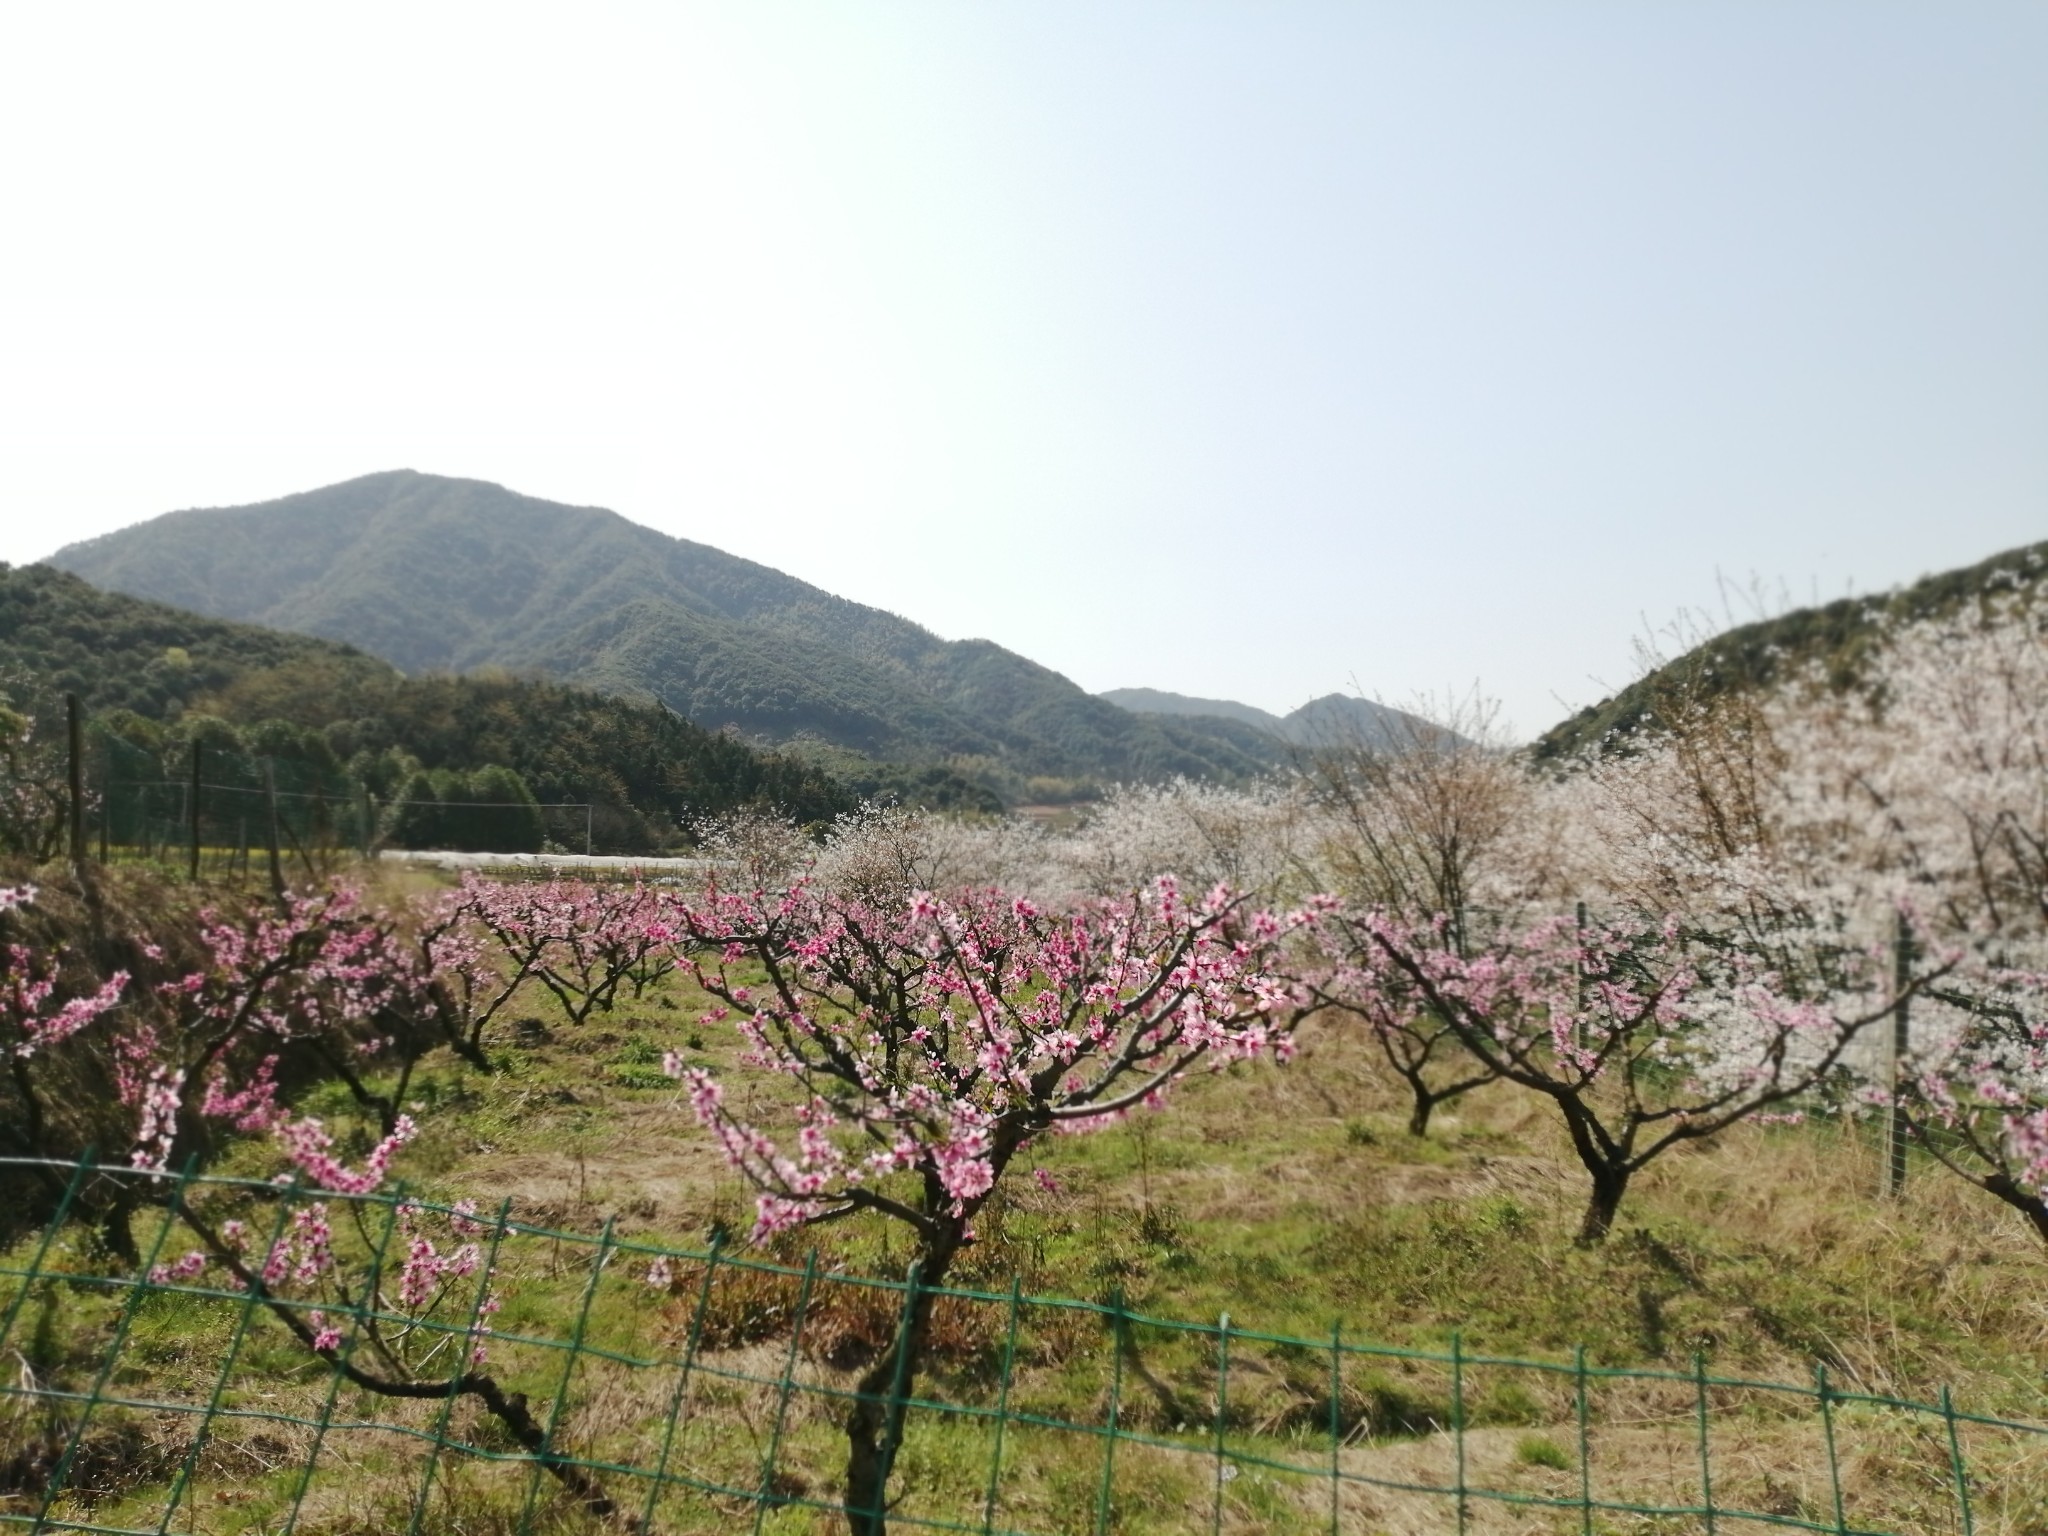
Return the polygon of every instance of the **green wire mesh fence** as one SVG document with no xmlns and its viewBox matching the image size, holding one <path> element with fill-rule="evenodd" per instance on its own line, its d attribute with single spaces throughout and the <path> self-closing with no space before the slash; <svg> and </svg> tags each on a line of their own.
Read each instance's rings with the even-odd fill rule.
<svg viewBox="0 0 2048 1536">
<path fill-rule="evenodd" d="M 88 798 L 85 841 L 102 861 L 145 861 L 201 873 L 296 883 L 323 878 L 337 863 L 379 844 L 509 850 L 550 844 L 588 853 L 593 845 L 593 805 L 464 799 L 447 804 L 378 796 L 334 758 L 301 741 L 297 755 L 251 753 L 205 744 L 154 748 L 128 739 L 102 721 L 93 721 L 85 734 L 80 776 Z"/>
<path fill-rule="evenodd" d="M 314 878 L 336 854 L 367 847 L 376 832 L 375 812 L 363 790 L 334 764 L 281 756 L 257 756 L 213 747 L 166 756 L 130 741 L 96 722 L 89 731 L 84 777 L 92 802 L 87 836 L 104 858 L 142 858 L 183 866 L 196 857 L 204 870 L 261 873 L 274 848 L 283 874 L 291 880 Z"/>
<path fill-rule="evenodd" d="M 865 1369 L 887 1353 L 921 1295 L 932 1302 L 922 1363 L 882 1390 L 902 1433 L 889 1485 L 888 1529 L 992 1533 L 1221 1532 L 1713 1532 L 1771 1528 L 1821 1532 L 1992 1533 L 2040 1530 L 2048 1427 L 1860 1390 L 1821 1371 L 1800 1384 L 1732 1379 L 1706 1369 L 1617 1369 L 1575 1358 L 1544 1362 L 1376 1345 L 1332 1331 L 1314 1338 L 1144 1316 L 1122 1306 L 884 1279 L 626 1238 L 615 1225 L 569 1232 L 393 1193 L 323 1194 L 348 1294 L 242 1284 L 176 1261 L 197 1229 L 242 1221 L 260 1257 L 311 1198 L 274 1183 L 193 1174 L 153 1179 L 130 1168 L 12 1163 L 63 1192 L 48 1224 L 16 1234 L 0 1280 L 0 1529 L 96 1532 L 788 1532 L 844 1529 L 845 1422 Z M 423 1303 L 400 1278 L 429 1219 L 470 1234 L 476 1262 Z M 116 1263 L 86 1209 L 109 1187 L 144 1203 L 132 1223 L 141 1261 Z M 329 1357 L 307 1347 L 312 1326 L 335 1330 Z"/>
</svg>

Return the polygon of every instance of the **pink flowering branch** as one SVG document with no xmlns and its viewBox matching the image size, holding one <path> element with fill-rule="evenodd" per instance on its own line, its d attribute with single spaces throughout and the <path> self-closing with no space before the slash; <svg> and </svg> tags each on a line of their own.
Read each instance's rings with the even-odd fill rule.
<svg viewBox="0 0 2048 1536">
<path fill-rule="evenodd" d="M 593 1012 L 610 1012 L 622 984 L 631 983 L 636 996 L 673 967 L 667 953 L 670 936 L 661 923 L 656 894 L 638 883 L 625 887 L 561 880 L 538 883 L 488 881 L 473 876 L 465 880 L 454 910 L 472 920 L 488 939 L 497 959 L 491 969 L 471 968 L 461 973 L 482 1008 L 471 1016 L 470 1045 L 474 1048 L 483 1026 L 519 985 L 530 978 L 550 991 L 571 1025 L 582 1025 Z M 494 987 L 485 979 L 492 974 L 503 979 Z"/>
<path fill-rule="evenodd" d="M 1546 1098 L 1557 1111 L 1593 1186 L 1578 1238 L 1587 1245 L 1605 1239 L 1633 1175 L 1670 1150 L 1784 1106 L 1835 1080 L 1856 1037 L 1890 1012 L 1889 998 L 1844 1013 L 1803 997 L 1742 947 L 1716 947 L 1681 931 L 1678 923 L 1602 922 L 1581 931 L 1571 920 L 1551 920 L 1461 954 L 1442 922 L 1405 919 L 1377 910 L 1349 914 L 1348 929 L 1364 945 L 1346 981 L 1356 1008 L 1386 1014 L 1425 1011 L 1444 1022 L 1481 1068 Z"/>
<path fill-rule="evenodd" d="M 1363 1027 L 1390 1067 L 1408 1087 L 1411 1103 L 1407 1130 L 1417 1138 L 1426 1136 L 1435 1107 L 1497 1080 L 1498 1071 L 1464 1048 L 1456 1027 L 1405 987 L 1380 985 L 1384 959 L 1377 944 L 1352 913 L 1340 908 L 1327 912 L 1299 954 L 1295 976 L 1306 997 L 1300 1019 L 1322 1014 Z M 1458 948 L 1463 941 L 1449 923 L 1442 927 L 1443 938 Z"/>
<path fill-rule="evenodd" d="M 1952 984 L 1929 988 L 1925 996 L 1935 1016 L 1919 1022 L 1924 1042 L 1903 1065 L 1890 1097 L 1875 1092 L 1872 1099 L 1896 1105 L 1911 1137 L 1941 1166 L 2017 1211 L 2041 1240 L 2048 1243 L 2048 975 L 2015 967 L 1975 964 Z"/>
<path fill-rule="evenodd" d="M 275 1100 L 274 1071 L 286 1052 L 310 1055 L 347 1085 L 358 1104 L 375 1114 L 385 1137 L 396 1130 L 407 1084 L 418 1059 L 438 1041 L 429 994 L 437 981 L 429 956 L 403 939 L 396 921 L 364 909 L 356 892 L 341 887 L 327 892 L 289 894 L 280 906 L 255 909 L 237 919 L 203 912 L 200 938 L 208 959 L 205 968 L 163 983 L 156 990 L 170 1025 L 138 1022 L 122 1052 L 116 1078 L 123 1097 L 140 1113 L 137 1164 L 161 1169 L 170 1159 L 180 1114 L 190 1107 L 202 1118 L 227 1121 L 243 1131 L 272 1130 L 283 1116 Z M 370 1068 L 388 1063 L 397 1071 L 396 1083 L 381 1091 L 371 1085 Z M 201 1095 L 196 1106 L 184 1102 L 193 1088 Z"/>
<path fill-rule="evenodd" d="M 131 980 L 127 971 L 117 971 L 92 990 L 67 989 L 59 976 L 59 957 L 27 944 L 8 943 L 2 951 L 5 971 L 0 971 L 0 1055 L 21 1105 L 22 1122 L 17 1131 L 21 1149 L 33 1157 L 47 1154 L 47 1112 L 42 1085 L 37 1081 L 36 1059 L 65 1044 L 120 1006 Z M 32 904 L 37 896 L 34 886 L 0 887 L 0 916 Z"/>
<path fill-rule="evenodd" d="M 262 1244 L 241 1221 L 212 1222 L 178 1194 L 171 1207 L 199 1241 L 200 1247 L 151 1272 L 150 1281 L 159 1286 L 195 1285 L 212 1269 L 220 1271 L 219 1285 L 251 1295 L 309 1352 L 358 1388 L 383 1396 L 415 1400 L 474 1399 L 592 1515 L 611 1519 L 619 1510 L 597 1479 L 557 1448 L 520 1393 L 509 1392 L 485 1370 L 490 1318 L 500 1307 L 488 1253 L 477 1240 L 495 1225 L 476 1220 L 473 1203 L 432 1211 L 412 1204 L 398 1207 L 397 1236 L 406 1245 L 394 1279 L 377 1264 L 355 1269 L 339 1257 L 328 1203 L 318 1200 L 293 1209 L 274 1242 Z M 465 1345 L 459 1367 L 440 1379 L 424 1375 L 441 1339 L 451 1336 L 451 1325 L 434 1320 L 460 1283 L 482 1275 L 474 1320 L 452 1328 Z M 360 1349 L 349 1348 L 337 1318 L 354 1318 L 374 1364 L 364 1364 Z"/>
<path fill-rule="evenodd" d="M 684 943 L 683 964 L 719 1005 L 703 1019 L 738 1031 L 745 1069 L 788 1081 L 797 1099 L 794 1135 L 776 1136 L 734 1113 L 716 1076 L 669 1058 L 697 1118 L 757 1193 L 756 1236 L 867 1211 L 906 1224 L 915 1234 L 919 1282 L 940 1284 L 1009 1165 L 1033 1138 L 1053 1130 L 1092 1130 L 1141 1105 L 1157 1105 L 1190 1069 L 1292 1051 L 1281 1016 L 1296 999 L 1270 967 L 1284 936 L 1309 920 L 1252 911 L 1223 885 L 1190 903 L 1169 878 L 1131 895 L 1056 914 L 991 889 L 943 899 L 922 891 L 898 906 L 798 886 L 785 892 L 709 892 L 668 908 L 663 927 Z M 910 1327 L 864 1374 L 849 1414 L 848 1512 L 856 1536 L 877 1536 L 884 1528 L 883 1493 L 900 1433 L 899 1411 L 881 1400 L 885 1386 L 914 1374 L 930 1304 L 914 1297 Z"/>
<path fill-rule="evenodd" d="M 729 1114 L 716 1079 L 669 1064 L 689 1082 L 691 1105 L 733 1163 L 763 1192 L 756 1234 L 869 1208 L 904 1220 L 935 1246 L 960 1233 L 1007 1163 L 1028 1139 L 1057 1126 L 1090 1127 L 1161 1096 L 1204 1056 L 1218 1065 L 1292 1047 L 1275 1019 L 1293 993 L 1264 969 L 1291 921 L 1250 913 L 1223 887 L 1190 906 L 1167 880 L 1136 896 L 1055 916 L 993 891 L 946 901 L 921 893 L 899 914 L 801 887 L 783 896 L 718 894 L 671 911 L 668 926 L 700 947 L 684 957 L 699 985 L 722 1002 L 703 1022 L 733 1022 L 747 1046 L 743 1063 L 800 1085 L 799 1132 L 790 1146 Z M 900 1199 L 876 1187 L 894 1173 L 918 1174 L 921 1193 Z M 741 980 L 746 968 L 765 974 L 765 986 Z"/>
</svg>

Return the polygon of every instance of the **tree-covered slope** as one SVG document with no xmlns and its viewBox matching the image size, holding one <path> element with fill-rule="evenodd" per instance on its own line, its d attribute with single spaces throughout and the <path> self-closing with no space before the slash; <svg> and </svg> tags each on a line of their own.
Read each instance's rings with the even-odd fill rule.
<svg viewBox="0 0 2048 1536">
<path fill-rule="evenodd" d="M 92 711 L 128 710 L 151 718 L 167 718 L 250 675 L 295 664 L 317 665 L 344 689 L 374 686 L 397 679 L 390 664 L 347 646 L 247 624 L 228 622 L 98 589 L 75 576 L 45 565 L 10 567 L 0 563 L 0 665 L 26 676 L 47 697 L 75 691 Z"/>
<path fill-rule="evenodd" d="M 1274 735 L 1281 734 L 1283 718 L 1263 709 L 1235 701 L 1191 696 L 1147 687 L 1108 689 L 1096 696 L 1133 712 L 1177 717 L 1191 716 L 1229 719 Z"/>
<path fill-rule="evenodd" d="M 1177 718 L 1192 717 L 1230 721 L 1293 745 L 1314 749 L 1352 741 L 1397 745 L 1436 729 L 1417 716 L 1374 701 L 1340 693 L 1327 694 L 1302 705 L 1283 717 L 1234 701 L 1199 698 L 1148 688 L 1111 689 L 1097 696 L 1134 712 Z"/>
<path fill-rule="evenodd" d="M 977 759 L 997 778 L 1045 775 L 1134 778 L 1177 773 L 1238 778 L 1278 761 L 1280 745 L 1258 732 L 1217 722 L 1164 723 L 1092 697 L 1062 676 L 985 641 L 944 641 L 905 619 L 831 595 L 768 567 L 636 525 L 609 511 L 550 503 L 480 482 L 393 471 L 251 507 L 178 512 L 60 551 L 51 562 L 105 587 L 209 613 L 349 642 L 412 672 L 494 666 L 532 670 L 611 691 L 648 695 L 702 724 L 782 740 L 805 734 L 868 753 L 913 760 Z"/>
<path fill-rule="evenodd" d="M 1679 697 L 1706 701 L 1722 694 L 1771 685 L 1804 668 L 1818 665 L 1837 686 L 1852 683 L 1863 660 L 1887 624 L 1945 616 L 2008 592 L 2030 597 L 2048 570 L 2048 541 L 2004 552 L 1973 565 L 1930 576 L 1882 596 L 1843 599 L 1728 629 L 1651 671 L 1616 694 L 1551 727 L 1530 749 L 1536 760 L 1558 760 L 1618 739 L 1657 722 L 1659 700 Z"/>
<path fill-rule="evenodd" d="M 211 618 L 93 587 L 75 576 L 44 566 L 0 569 L 0 668 L 25 705 L 48 722 L 59 694 L 75 691 L 93 716 L 118 721 L 147 748 L 202 714 L 252 729 L 279 722 L 323 737 L 337 759 L 395 748 L 430 769 L 471 771 L 497 764 L 516 769 L 540 800 L 588 802 L 607 809 L 614 842 L 624 846 L 666 840 L 681 819 L 747 804 L 779 805 L 808 821 L 826 818 L 852 806 L 852 792 L 816 767 L 702 729 L 657 703 L 620 700 L 583 688 L 506 675 L 406 677 L 381 660 L 332 642 Z"/>
</svg>

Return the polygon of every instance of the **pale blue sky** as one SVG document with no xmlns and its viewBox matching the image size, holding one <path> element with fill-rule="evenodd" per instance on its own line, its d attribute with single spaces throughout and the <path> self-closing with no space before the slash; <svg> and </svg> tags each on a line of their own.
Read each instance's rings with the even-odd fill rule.
<svg viewBox="0 0 2048 1536">
<path fill-rule="evenodd" d="M 1352 682 L 1391 699 L 1481 683 L 1525 734 L 1630 677 L 1633 638 L 1753 576 L 1800 599 L 1878 588 L 2048 535 L 2048 8 L 2037 3 L 1133 4 L 745 4 L 686 6 L 10 7 L 0 27 L 0 558 L 19 560 L 174 507 L 252 501 L 391 466 L 475 476 L 622 514 L 757 559 L 954 636 L 987 635 L 1097 688 L 1142 684 L 1284 708 Z"/>
</svg>

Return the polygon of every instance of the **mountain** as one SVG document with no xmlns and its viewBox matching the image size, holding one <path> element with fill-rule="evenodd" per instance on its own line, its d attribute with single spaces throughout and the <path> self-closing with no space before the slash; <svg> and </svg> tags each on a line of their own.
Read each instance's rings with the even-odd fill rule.
<svg viewBox="0 0 2048 1536">
<path fill-rule="evenodd" d="M 1807 666 L 1818 665 L 1838 688 L 1854 684 L 1862 663 L 1889 624 L 1944 617 L 2005 594 L 2034 602 L 2048 573 L 2048 541 L 1997 554 L 1973 565 L 1937 574 L 1876 597 L 1843 599 L 1731 628 L 1659 666 L 1619 692 L 1553 726 L 1528 749 L 1537 761 L 1553 761 L 1624 742 L 1632 732 L 1657 724 L 1659 701 L 1680 697 L 1704 701 L 1729 693 L 1771 686 Z"/>
<path fill-rule="evenodd" d="M 1136 713 L 1180 717 L 1208 717 L 1232 720 L 1284 739 L 1284 723 L 1281 717 L 1262 709 L 1235 701 L 1195 697 L 1149 688 L 1118 688 L 1104 691 L 1096 696 Z"/>
<path fill-rule="evenodd" d="M 487 483 L 392 470 L 251 507 L 180 511 L 59 551 L 49 562 L 104 587 L 208 614 L 344 641 L 411 672 L 501 667 L 660 702 L 713 731 L 729 727 L 767 742 L 809 737 L 881 759 L 954 763 L 1017 796 L 1041 793 L 1062 781 L 1247 776 L 1277 763 L 1283 752 L 1265 733 L 1237 721 L 1139 715 L 1088 694 L 1059 674 L 984 640 L 944 641 L 906 619 L 838 597 L 766 566 L 637 525 L 611 511 L 541 501 Z"/>
<path fill-rule="evenodd" d="M 1172 717 L 1206 717 L 1226 720 L 1251 727 L 1293 746 L 1317 747 L 1356 740 L 1371 744 L 1395 745 L 1414 739 L 1425 724 L 1415 715 L 1350 695 L 1334 693 L 1315 699 L 1282 717 L 1236 701 L 1199 698 L 1147 688 L 1112 689 L 1097 696 L 1134 712 Z"/>
<path fill-rule="evenodd" d="M 78 693 L 99 734 L 112 734 L 146 755 L 164 758 L 193 730 L 247 739 L 247 750 L 311 755 L 326 762 L 399 753 L 425 768 L 468 772 L 496 764 L 516 770 L 540 800 L 592 803 L 600 841 L 615 851 L 640 852 L 673 839 L 678 821 L 747 804 L 780 805 L 805 820 L 826 819 L 853 806 L 856 790 L 817 768 L 696 727 L 655 703 L 630 704 L 586 689 L 506 676 L 408 678 L 380 659 L 329 641 L 211 618 L 97 588 L 50 566 L 0 567 L 0 688 L 46 732 L 61 732 L 63 693 Z M 939 803 L 977 803 L 972 787 L 955 780 L 923 787 Z"/>
</svg>

